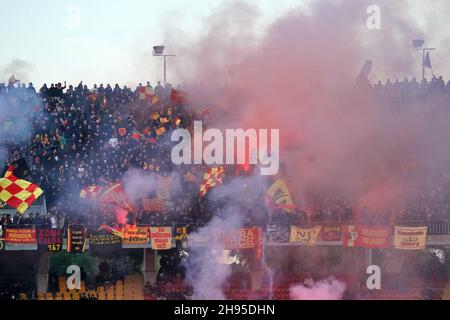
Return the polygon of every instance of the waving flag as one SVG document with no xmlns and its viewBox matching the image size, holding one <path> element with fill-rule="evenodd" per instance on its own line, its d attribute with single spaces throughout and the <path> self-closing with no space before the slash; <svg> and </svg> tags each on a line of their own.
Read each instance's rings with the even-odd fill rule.
<svg viewBox="0 0 450 320">
<path fill-rule="evenodd" d="M 98 199 L 100 195 L 103 188 L 98 186 L 92 185 L 94 186 L 89 186 L 82 189 L 80 193 L 80 198 L 88 199 L 90 200 L 94 200 Z"/>
<path fill-rule="evenodd" d="M 266 192 L 266 203 L 267 207 L 277 209 L 282 209 L 288 213 L 292 212 L 295 207 L 293 202 L 286 184 L 283 179 L 277 179 L 272 185 Z"/>
<path fill-rule="evenodd" d="M 123 238 L 124 236 L 124 231 L 122 229 L 110 227 L 110 226 L 104 224 L 102 225 L 101 225 L 97 231 L 105 230 L 109 232 L 114 235 L 119 236 L 117 237 Z"/>
<path fill-rule="evenodd" d="M 413 46 L 414 48 L 418 48 L 422 47 L 425 41 L 421 39 L 417 39 L 413 40 Z"/>
<path fill-rule="evenodd" d="M 104 205 L 111 204 L 120 208 L 130 211 L 134 213 L 136 211 L 127 195 L 122 187 L 121 183 L 116 183 L 107 188 L 100 196 L 100 203 Z"/>
<path fill-rule="evenodd" d="M 429 52 L 427 52 L 425 58 L 424 63 L 424 67 L 426 67 L 432 69 L 432 66 L 430 57 Z"/>
<path fill-rule="evenodd" d="M 12 75 L 9 79 L 9 85 L 13 85 L 21 81 L 17 79 L 16 79 L 14 75 Z"/>
<path fill-rule="evenodd" d="M 201 198 L 205 196 L 207 192 L 219 184 L 221 184 L 224 173 L 225 168 L 222 166 L 218 167 L 214 167 L 207 170 L 204 175 L 201 186 L 200 185 L 199 197 Z"/>
<path fill-rule="evenodd" d="M 44 191 L 36 185 L 23 179 L 19 179 L 13 175 L 14 166 L 10 166 L 7 171 L 4 177 L 0 179 L 0 200 L 12 207 L 16 208 L 19 213 L 23 214 L 29 207 Z"/>
</svg>

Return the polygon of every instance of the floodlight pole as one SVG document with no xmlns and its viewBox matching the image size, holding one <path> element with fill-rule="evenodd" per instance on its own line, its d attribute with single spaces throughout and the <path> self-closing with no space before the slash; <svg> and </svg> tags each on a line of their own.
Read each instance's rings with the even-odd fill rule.
<svg viewBox="0 0 450 320">
<path fill-rule="evenodd" d="M 167 57 L 174 57 L 177 55 L 173 55 L 163 54 L 164 50 L 165 47 L 160 45 L 158 46 L 154 46 L 153 49 L 153 56 L 159 56 L 164 58 L 164 85 L 168 84 L 167 83 L 167 76 L 166 78 L 167 72 Z"/>
<path fill-rule="evenodd" d="M 177 55 L 160 55 L 163 56 L 164 60 L 164 85 L 166 85 L 167 81 L 166 82 L 167 66 L 167 57 L 174 57 Z"/>
</svg>

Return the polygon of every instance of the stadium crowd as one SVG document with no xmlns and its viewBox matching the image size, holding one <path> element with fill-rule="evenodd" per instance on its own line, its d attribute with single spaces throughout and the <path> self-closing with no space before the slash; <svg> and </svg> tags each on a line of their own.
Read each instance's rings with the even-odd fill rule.
<svg viewBox="0 0 450 320">
<path fill-rule="evenodd" d="M 26 158 L 31 165 L 30 180 L 44 189 L 49 215 L 45 217 L 32 213 L 1 218 L 1 224 L 43 224 L 62 228 L 69 223 L 77 223 L 97 225 L 113 223 L 115 217 L 105 214 L 87 202 L 80 201 L 79 194 L 83 187 L 105 181 L 115 181 L 131 168 L 138 168 L 161 175 L 168 175 L 175 171 L 179 177 L 186 177 L 187 167 L 173 166 L 170 157 L 172 143 L 169 136 L 170 130 L 178 127 L 189 128 L 194 119 L 200 119 L 205 116 L 203 112 L 193 113 L 186 108 L 182 99 L 173 98 L 173 93 L 183 88 L 173 89 L 171 85 L 164 86 L 159 83 L 153 88 L 148 81 L 145 86 L 141 84 L 134 90 L 126 86 L 95 85 L 90 89 L 81 82 L 77 86 L 57 84 L 44 85 L 37 91 L 31 83 L 17 86 L 13 82 L 6 86 L 0 83 L 0 101 L 12 112 L 1 119 L 0 134 L 7 148 L 7 158 L 10 163 L 20 158 Z M 370 85 L 370 93 L 385 102 L 393 105 L 406 105 L 415 101 L 427 99 L 447 101 L 450 96 L 450 80 L 446 85 L 442 77 L 433 77 L 432 81 L 418 83 L 416 79 L 382 83 Z M 176 197 L 163 214 L 146 214 L 139 206 L 136 218 L 138 223 L 160 225 L 174 221 L 183 224 L 200 223 L 208 220 L 215 208 L 198 200 L 196 186 L 185 179 L 181 179 L 183 194 Z M 272 221 L 287 222 L 322 221 L 342 222 L 352 220 L 354 204 L 331 194 L 314 195 L 315 207 L 309 213 L 302 212 L 295 216 L 278 213 Z M 399 217 L 403 219 L 411 219 L 448 221 L 449 205 L 446 196 L 450 184 L 433 185 Z M 142 92 L 151 92 L 151 99 L 142 98 Z M 98 214 L 88 214 L 95 210 Z M 255 219 L 250 214 L 249 220 Z"/>
</svg>

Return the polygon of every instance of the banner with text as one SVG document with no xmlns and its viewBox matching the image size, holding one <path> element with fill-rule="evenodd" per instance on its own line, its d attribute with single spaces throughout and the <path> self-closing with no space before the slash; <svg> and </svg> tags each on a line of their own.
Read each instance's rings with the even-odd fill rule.
<svg viewBox="0 0 450 320">
<path fill-rule="evenodd" d="M 170 227 L 151 227 L 150 230 L 151 243 L 152 249 L 157 250 L 167 250 L 172 248 L 172 228 Z"/>
<path fill-rule="evenodd" d="M 56 252 L 61 251 L 62 247 L 62 233 L 60 229 L 52 228 L 38 228 L 37 231 L 37 239 L 38 249 L 42 250 L 46 250 L 52 252 Z"/>
<path fill-rule="evenodd" d="M 6 228 L 5 239 L 7 244 L 36 244 L 36 229 L 32 228 Z"/>
<path fill-rule="evenodd" d="M 311 246 L 315 245 L 319 237 L 320 232 L 321 230 L 321 226 L 320 226 L 313 228 L 308 229 L 300 228 L 293 226 L 291 226 L 290 241 L 291 242 L 301 242 Z"/>
<path fill-rule="evenodd" d="M 214 242 L 215 246 L 219 246 L 226 250 L 249 249 L 257 248 L 259 244 L 259 232 L 257 227 L 250 227 L 246 228 L 226 229 L 215 229 Z"/>
<path fill-rule="evenodd" d="M 103 231 L 94 232 L 90 232 L 89 237 L 89 245 L 90 249 L 108 250 L 116 248 L 120 248 L 120 247 L 122 243 L 122 239 L 119 237 L 106 231 L 102 230 Z"/>
<path fill-rule="evenodd" d="M 123 244 L 128 245 L 145 245 L 149 243 L 149 228 L 147 227 L 127 227 L 124 232 L 123 243 Z"/>
<path fill-rule="evenodd" d="M 328 223 L 330 224 L 325 224 L 321 225 L 322 227 L 321 231 L 320 236 L 319 238 L 323 241 L 341 241 L 342 239 L 342 229 L 340 224 L 332 223 Z"/>
<path fill-rule="evenodd" d="M 396 249 L 409 250 L 421 250 L 426 247 L 427 231 L 427 227 L 401 227 L 395 226 L 394 237 L 394 243 Z"/>
<path fill-rule="evenodd" d="M 344 246 L 353 247 L 378 248 L 388 248 L 390 244 L 391 232 L 391 227 L 382 227 L 362 226 L 346 225 L 342 226 L 343 242 Z"/>
<path fill-rule="evenodd" d="M 84 226 L 70 225 L 68 227 L 68 233 L 67 252 L 74 253 L 82 253 L 85 251 L 86 237 L 86 229 Z"/>
</svg>

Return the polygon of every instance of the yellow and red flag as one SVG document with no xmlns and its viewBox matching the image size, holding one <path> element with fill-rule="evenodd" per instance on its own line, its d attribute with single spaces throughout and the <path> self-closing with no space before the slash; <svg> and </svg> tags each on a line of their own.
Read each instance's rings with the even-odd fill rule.
<svg viewBox="0 0 450 320">
<path fill-rule="evenodd" d="M 289 213 L 290 213 L 296 208 L 294 204 L 285 181 L 282 179 L 277 179 L 266 192 L 265 198 L 266 202 L 266 206 L 273 209 L 281 209 Z"/>
<path fill-rule="evenodd" d="M 0 179 L 0 200 L 9 205 L 17 209 L 22 215 L 29 207 L 44 191 L 36 185 L 26 180 L 20 179 L 13 175 L 13 168 L 11 165 L 6 172 L 4 177 Z"/>
<path fill-rule="evenodd" d="M 93 185 L 92 186 L 88 186 L 82 189 L 80 193 L 80 198 L 88 199 L 90 200 L 94 200 L 98 199 L 103 189 L 102 187 Z"/>
<path fill-rule="evenodd" d="M 127 195 L 122 186 L 121 183 L 115 183 L 109 187 L 101 194 L 100 198 L 100 202 L 102 205 L 111 204 L 115 206 L 129 211 L 135 213 L 136 211 L 130 200 Z"/>
<path fill-rule="evenodd" d="M 141 100 L 152 101 L 154 95 L 154 91 L 152 87 L 151 86 L 147 86 L 143 87 L 143 86 L 139 88 L 139 99 Z"/>
<path fill-rule="evenodd" d="M 203 178 L 202 183 L 200 186 L 199 196 L 200 198 L 204 196 L 211 189 L 222 183 L 222 179 L 224 174 L 225 169 L 224 166 L 221 166 L 217 167 L 209 168 L 205 173 Z"/>
<path fill-rule="evenodd" d="M 97 231 L 105 230 L 109 232 L 114 235 L 119 236 L 117 237 L 123 238 L 124 236 L 124 228 L 114 228 L 104 224 L 102 225 L 101 225 Z"/>
</svg>

